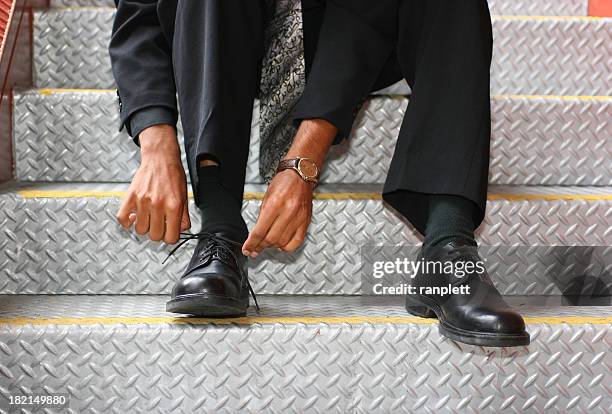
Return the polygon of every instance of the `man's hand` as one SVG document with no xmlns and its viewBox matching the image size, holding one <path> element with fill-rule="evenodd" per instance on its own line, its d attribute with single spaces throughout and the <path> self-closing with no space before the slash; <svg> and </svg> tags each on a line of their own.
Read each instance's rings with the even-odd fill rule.
<svg viewBox="0 0 612 414">
<path fill-rule="evenodd" d="M 293 252 L 304 242 L 311 219 L 313 183 L 304 181 L 294 170 L 284 170 L 274 177 L 265 195 L 257 222 L 243 246 L 243 254 L 254 258 L 264 249 L 270 247 L 277 247 L 286 252 Z M 336 127 L 323 119 L 311 119 L 302 121 L 292 145 L 286 156 L 289 159 L 299 157 L 304 157 L 313 160 L 320 168 L 337 133 Z"/>
<path fill-rule="evenodd" d="M 148 233 L 151 240 L 156 241 L 162 240 L 170 244 L 174 244 L 179 240 L 180 232 L 189 229 L 191 225 L 189 219 L 186 178 L 180 157 L 180 148 L 178 144 L 175 129 L 169 125 L 157 125 L 145 129 L 141 132 L 139 137 L 141 148 L 141 164 L 134 177 L 117 215 L 117 219 L 122 226 L 128 230 L 135 221 L 135 231 L 142 236 Z"/>
<path fill-rule="evenodd" d="M 312 193 L 314 184 L 303 180 L 295 171 L 286 170 L 277 174 L 273 179 L 265 195 L 257 222 L 243 246 L 243 254 L 248 255 L 254 258 L 264 249 L 270 247 L 276 247 L 286 252 L 293 252 L 304 242 L 311 219 L 312 209 Z"/>
</svg>

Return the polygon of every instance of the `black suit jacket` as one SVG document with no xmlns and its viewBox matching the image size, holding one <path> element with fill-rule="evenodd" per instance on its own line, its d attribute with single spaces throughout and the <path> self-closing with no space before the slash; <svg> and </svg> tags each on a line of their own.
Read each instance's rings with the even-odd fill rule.
<svg viewBox="0 0 612 414">
<path fill-rule="evenodd" d="M 396 7 L 397 0 L 302 0 L 305 62 L 308 75 L 305 95 L 296 111 L 297 121 L 308 114 L 316 113 L 334 123 L 340 131 L 339 137 L 347 136 L 351 128 L 356 106 L 373 90 L 387 86 L 400 79 L 400 71 L 393 50 L 394 41 L 391 37 L 393 25 L 389 8 Z M 119 97 L 121 125 L 126 127 L 129 134 L 137 139 L 138 133 L 146 127 L 156 124 L 177 124 L 177 108 L 171 49 L 177 0 L 115 0 L 117 11 L 113 26 L 109 50 Z"/>
</svg>

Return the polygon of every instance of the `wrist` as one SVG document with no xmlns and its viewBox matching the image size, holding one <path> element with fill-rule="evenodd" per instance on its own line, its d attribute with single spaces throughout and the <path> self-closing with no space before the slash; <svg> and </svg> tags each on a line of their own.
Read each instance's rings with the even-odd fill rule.
<svg viewBox="0 0 612 414">
<path fill-rule="evenodd" d="M 321 170 L 323 165 L 326 154 L 317 153 L 312 151 L 302 151 L 298 153 L 297 152 L 293 153 L 290 151 L 281 159 L 286 160 L 290 160 L 298 158 L 303 158 L 308 159 L 313 161 L 319 170 Z"/>
<path fill-rule="evenodd" d="M 143 158 L 152 155 L 163 155 L 180 156 L 180 147 L 179 147 L 175 129 L 173 126 L 165 124 L 160 124 L 149 127 L 143 130 L 139 135 L 141 154 Z"/>
<path fill-rule="evenodd" d="M 337 133 L 337 128 L 326 120 L 320 119 L 307 119 L 302 121 L 296 135 L 294 142 L 284 158 L 289 159 L 300 157 L 303 158 L 308 158 L 312 160 L 321 168 L 331 145 Z"/>
<path fill-rule="evenodd" d="M 317 182 L 304 180 L 301 176 L 296 170 L 290 169 L 279 171 L 274 176 L 281 176 L 285 175 L 289 179 L 295 184 L 290 184 L 293 186 L 303 186 L 313 192 L 319 184 Z"/>
<path fill-rule="evenodd" d="M 277 173 L 292 169 L 304 182 L 313 183 L 316 188 L 316 186 L 319 180 L 320 172 L 318 165 L 312 159 L 301 157 L 297 157 L 292 159 L 288 158 L 285 158 L 279 162 L 277 169 Z"/>
</svg>

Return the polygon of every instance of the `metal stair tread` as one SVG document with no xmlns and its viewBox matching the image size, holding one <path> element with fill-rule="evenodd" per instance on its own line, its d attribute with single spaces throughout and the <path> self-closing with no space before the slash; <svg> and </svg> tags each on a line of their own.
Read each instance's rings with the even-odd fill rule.
<svg viewBox="0 0 612 414">
<path fill-rule="evenodd" d="M 188 321 L 182 316 L 165 312 L 165 304 L 168 299 L 168 295 L 0 295 L 0 324 L 19 325 L 31 323 L 36 324 L 59 325 L 76 323 L 86 325 L 99 324 L 137 324 L 141 323 L 160 324 L 186 323 L 203 324 L 211 322 L 224 323 L 223 320 L 192 318 Z M 313 296 L 275 296 L 259 295 L 261 310 L 258 314 L 251 306 L 247 318 L 225 320 L 226 322 L 253 323 L 369 323 L 386 323 L 384 318 L 388 318 L 388 323 L 400 324 L 411 323 L 433 323 L 435 320 L 412 317 L 403 309 L 403 297 Z M 575 324 L 612 324 L 612 306 L 574 306 L 521 304 L 520 300 L 509 298 L 510 302 L 527 318 L 528 323 Z"/>
<path fill-rule="evenodd" d="M 182 273 L 194 244 L 187 245 L 162 265 L 171 247 L 121 229 L 114 216 L 128 184 L 28 183 L 21 182 L 0 186 L 1 225 L 0 262 L 5 277 L 0 280 L 0 293 L 109 293 L 161 294 L 170 291 L 174 280 Z M 612 187 L 493 187 L 490 191 L 486 218 L 476 233 L 483 257 L 487 260 L 497 286 L 505 295 L 590 295 L 612 290 L 612 281 L 607 271 L 612 255 L 609 218 L 612 213 Z M 368 246 L 402 246 L 411 252 L 420 246 L 420 237 L 413 228 L 380 200 L 380 185 L 321 185 L 313 203 L 313 217 L 306 243 L 292 255 L 270 250 L 249 262 L 250 271 L 257 275 L 252 284 L 256 292 L 266 294 L 360 295 L 368 292 L 363 280 L 361 248 Z M 242 214 L 250 229 L 255 224 L 265 185 L 248 185 Z M 190 206 L 192 231 L 199 231 L 200 219 L 192 200 Z M 564 263 L 571 258 L 576 265 Z"/>
<path fill-rule="evenodd" d="M 491 159 L 489 178 L 490 184 L 532 185 L 612 185 L 612 166 L 605 155 L 612 150 L 607 139 L 612 132 L 605 116 L 612 108 L 612 97 L 570 96 L 526 96 L 505 95 L 493 97 L 491 102 L 492 116 Z M 129 182 L 139 164 L 139 151 L 124 131 L 120 133 L 116 96 L 113 91 L 69 90 L 26 90 L 15 94 L 14 123 L 15 178 L 19 180 L 34 181 Z M 377 96 L 367 101 L 358 117 L 350 139 L 332 149 L 321 177 L 321 183 L 384 183 L 407 102 L 407 97 Z M 259 118 L 256 107 L 253 119 L 250 152 L 246 170 L 246 183 L 262 182 L 259 172 Z M 179 136 L 182 130 L 179 122 Z"/>
<path fill-rule="evenodd" d="M 387 412 L 420 412 L 506 410 L 521 412 L 544 412 L 553 409 L 562 412 L 607 412 L 612 307 L 519 307 L 526 319 L 531 345 L 517 348 L 486 348 L 458 343 L 440 336 L 435 321 L 406 316 L 399 301 L 392 305 L 359 307 L 359 300 L 348 298 L 261 298 L 264 305 L 263 315 L 234 320 L 177 319 L 163 312 L 164 297 L 87 296 L 78 298 L 63 296 L 0 296 L 0 378 L 3 390 L 18 390 L 22 393 L 43 386 L 46 393 L 67 393 L 71 399 L 68 413 L 97 412 L 171 412 L 176 413 L 211 412 L 331 412 L 346 413 Z"/>
<path fill-rule="evenodd" d="M 129 187 L 129 183 L 86 183 L 22 182 L 13 181 L 0 185 L 0 194 L 14 193 L 18 196 L 28 198 L 68 198 L 83 197 L 108 198 L 122 196 Z M 489 198 L 495 199 L 508 197 L 517 199 L 526 198 L 575 199 L 612 200 L 612 186 L 514 186 L 493 185 L 489 187 Z M 315 189 L 315 194 L 320 194 L 322 199 L 378 199 L 383 185 L 375 184 L 322 184 Z M 264 184 L 245 184 L 245 199 L 259 199 L 268 187 Z"/>
<path fill-rule="evenodd" d="M 492 92 L 497 93 L 501 92 L 526 93 L 547 93 L 566 94 L 573 90 L 578 94 L 594 93 L 601 94 L 612 94 L 609 85 L 610 75 L 606 68 L 607 61 L 600 56 L 606 51 L 609 19 L 584 16 L 521 16 L 504 15 L 492 18 L 495 34 L 502 34 L 497 43 L 492 66 Z M 68 86 L 111 87 L 114 83 L 110 69 L 107 47 L 113 15 L 112 9 L 87 9 L 52 10 L 34 13 L 34 41 L 35 81 L 38 86 Z M 564 41 L 554 41 L 544 44 L 536 39 L 547 34 L 550 39 L 560 38 Z M 584 46 L 587 39 L 599 46 L 588 48 Z M 543 53 L 548 53 L 547 57 L 534 57 Z M 550 62 L 558 62 L 550 68 Z M 533 49 L 533 53 L 524 53 Z M 584 62 L 592 62 L 588 66 Z"/>
</svg>

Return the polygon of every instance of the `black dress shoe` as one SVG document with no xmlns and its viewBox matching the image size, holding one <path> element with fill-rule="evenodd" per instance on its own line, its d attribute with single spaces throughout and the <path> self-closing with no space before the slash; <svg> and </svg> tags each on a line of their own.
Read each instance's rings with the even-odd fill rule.
<svg viewBox="0 0 612 414">
<path fill-rule="evenodd" d="M 259 309 L 255 295 L 248 280 L 247 259 L 241 252 L 241 243 L 235 242 L 219 233 L 182 234 L 182 242 L 169 254 L 171 255 L 186 242 L 193 239 L 199 239 L 190 262 L 181 278 L 172 290 L 171 299 L 166 306 L 166 311 L 171 312 L 206 317 L 234 317 L 245 316 L 249 303 L 249 292 L 253 297 L 258 311 Z"/>
<path fill-rule="evenodd" d="M 439 321 L 439 330 L 440 334 L 456 341 L 474 345 L 498 347 L 521 346 L 530 344 L 530 336 L 525 330 L 524 319 L 508 305 L 494 286 L 484 267 L 484 263 L 478 254 L 476 246 L 452 242 L 440 248 L 430 249 L 428 253 L 421 253 L 422 264 L 429 263 L 430 269 L 426 273 L 422 267 L 410 284 L 415 287 L 413 292 L 406 297 L 406 308 L 409 313 L 417 316 L 429 318 L 437 317 Z M 453 263 L 445 268 L 453 271 L 446 273 L 437 266 L 433 270 L 431 263 Z M 473 271 L 462 273 L 460 265 L 465 269 L 466 263 L 474 263 L 466 267 Z"/>
</svg>

